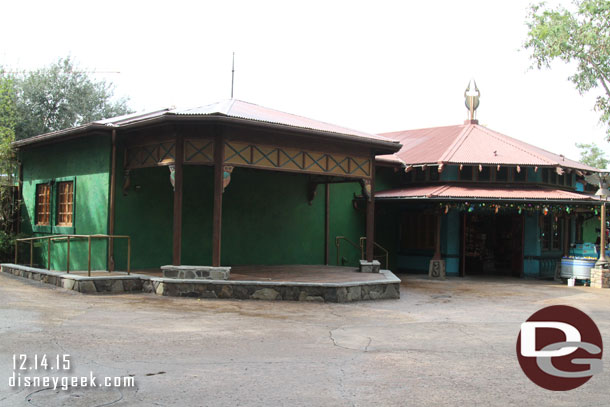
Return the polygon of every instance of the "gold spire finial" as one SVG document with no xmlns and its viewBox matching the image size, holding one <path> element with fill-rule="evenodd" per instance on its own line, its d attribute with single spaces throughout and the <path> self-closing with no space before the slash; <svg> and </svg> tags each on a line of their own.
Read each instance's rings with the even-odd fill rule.
<svg viewBox="0 0 610 407">
<path fill-rule="evenodd" d="M 475 118 L 475 112 L 479 105 L 480 93 L 478 88 L 474 79 L 471 79 L 464 93 L 465 100 L 465 104 L 469 112 L 469 120 L 474 122 Z"/>
</svg>

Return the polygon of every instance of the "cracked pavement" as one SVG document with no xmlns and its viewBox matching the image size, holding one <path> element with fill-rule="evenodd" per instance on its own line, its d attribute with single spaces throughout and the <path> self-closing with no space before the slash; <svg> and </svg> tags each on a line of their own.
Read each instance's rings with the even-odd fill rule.
<svg viewBox="0 0 610 407">
<path fill-rule="evenodd" d="M 0 406 L 256 406 L 279 405 L 304 406 L 438 406 L 445 405 L 492 406 L 606 406 L 610 397 L 610 362 L 606 351 L 603 358 L 606 370 L 578 389 L 568 392 L 549 392 L 532 384 L 521 371 L 515 353 L 516 339 L 522 322 L 538 309 L 555 304 L 572 305 L 587 313 L 597 324 L 604 339 L 610 338 L 610 290 L 563 286 L 555 282 L 508 279 L 451 279 L 433 282 L 423 277 L 402 276 L 401 299 L 343 304 L 214 300 L 162 297 L 145 294 L 91 296 L 0 274 Z M 75 388 L 68 391 L 37 388 L 9 388 L 8 379 L 13 373 L 13 354 L 69 355 L 74 369 L 63 375 L 134 376 L 135 388 Z"/>
</svg>

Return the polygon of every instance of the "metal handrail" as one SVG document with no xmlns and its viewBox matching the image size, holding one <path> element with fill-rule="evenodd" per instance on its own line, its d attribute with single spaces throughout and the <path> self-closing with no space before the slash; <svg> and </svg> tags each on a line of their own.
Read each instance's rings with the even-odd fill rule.
<svg viewBox="0 0 610 407">
<path fill-rule="evenodd" d="M 351 245 L 355 248 L 361 250 L 361 257 L 362 255 L 362 251 L 357 244 L 352 241 L 346 237 L 344 236 L 336 236 L 335 240 L 335 244 L 337 249 L 337 265 L 340 265 L 340 241 L 343 240 L 350 244 Z"/>
<path fill-rule="evenodd" d="M 376 242 L 373 241 L 373 245 L 378 248 L 384 252 L 384 254 L 376 256 L 373 256 L 374 258 L 385 259 L 385 265 L 384 269 L 387 269 L 389 264 L 389 251 L 380 245 Z M 366 237 L 360 237 L 360 247 L 363 254 L 361 259 L 364 259 L 364 253 L 365 247 Z"/>
<path fill-rule="evenodd" d="M 18 246 L 19 242 L 30 242 L 30 267 L 33 267 L 33 253 L 34 241 L 39 240 L 47 240 L 47 269 L 50 270 L 51 264 L 51 243 L 64 240 L 67 242 L 66 259 L 66 272 L 70 274 L 70 243 L 71 239 L 88 239 L 88 276 L 91 276 L 91 245 L 92 239 L 107 239 L 110 241 L 114 239 L 127 239 L 127 274 L 130 275 L 131 245 L 131 241 L 130 236 L 124 235 L 108 235 L 104 234 L 84 235 L 76 235 L 62 234 L 60 235 L 51 235 L 39 237 L 24 238 L 16 239 L 15 242 L 15 264 L 18 264 Z M 108 263 L 110 266 L 110 257 L 111 254 L 109 250 L 108 257 Z M 113 271 L 109 267 L 109 272 Z"/>
</svg>

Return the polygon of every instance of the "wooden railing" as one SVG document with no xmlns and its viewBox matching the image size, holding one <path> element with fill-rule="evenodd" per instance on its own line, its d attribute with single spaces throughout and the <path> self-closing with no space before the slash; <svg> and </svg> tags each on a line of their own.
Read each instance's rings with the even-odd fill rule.
<svg viewBox="0 0 610 407">
<path fill-rule="evenodd" d="M 360 250 L 360 257 L 363 261 L 365 259 L 365 255 L 366 237 L 360 237 L 359 244 L 358 245 L 344 236 L 337 236 L 335 239 L 335 243 L 337 251 L 337 265 L 341 265 L 341 259 L 340 255 L 341 245 L 341 240 L 346 242 L 355 248 Z M 384 254 L 376 256 L 373 258 L 384 259 L 385 261 L 385 265 L 384 269 L 387 269 L 389 264 L 389 254 L 388 250 L 387 250 L 377 243 L 373 242 L 374 246 L 381 250 Z"/>
<path fill-rule="evenodd" d="M 14 263 L 18 265 L 18 246 L 20 242 L 29 242 L 30 250 L 30 260 L 29 258 L 30 267 L 33 267 L 34 249 L 34 242 L 46 240 L 47 242 L 47 269 L 50 270 L 51 266 L 51 243 L 67 241 L 66 258 L 66 272 L 70 274 L 70 242 L 79 239 L 87 239 L 88 243 L 88 276 L 91 276 L 91 257 L 92 239 L 107 239 L 110 241 L 114 241 L 114 239 L 127 239 L 127 274 L 130 275 L 131 240 L 129 236 L 119 235 L 106 235 L 102 234 L 88 235 L 73 235 L 63 234 L 61 235 L 53 235 L 38 237 L 24 238 L 16 239 L 15 244 L 15 254 Z M 111 254 L 109 250 L 108 257 L 108 264 L 111 265 Z"/>
<path fill-rule="evenodd" d="M 389 251 L 377 243 L 373 242 L 374 247 L 376 247 L 382 251 L 384 253 L 381 255 L 373 256 L 374 259 L 384 259 L 385 261 L 385 265 L 384 269 L 388 269 L 389 261 Z M 366 237 L 360 237 L 360 247 L 362 255 L 362 259 L 366 258 L 365 257 L 366 243 Z"/>
<path fill-rule="evenodd" d="M 336 236 L 335 241 L 337 256 L 337 266 L 341 265 L 340 252 L 340 245 L 341 241 L 345 241 L 346 242 L 352 246 L 357 249 L 360 249 L 358 245 L 344 236 Z"/>
</svg>

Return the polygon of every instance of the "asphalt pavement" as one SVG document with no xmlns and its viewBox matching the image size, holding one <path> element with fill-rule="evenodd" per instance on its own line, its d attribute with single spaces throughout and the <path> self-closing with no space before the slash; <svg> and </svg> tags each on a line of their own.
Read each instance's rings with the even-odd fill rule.
<svg viewBox="0 0 610 407">
<path fill-rule="evenodd" d="M 523 374 L 516 358 L 516 341 L 520 326 L 534 312 L 546 306 L 557 304 L 576 306 L 595 321 L 607 343 L 610 339 L 610 289 L 570 287 L 554 282 L 513 279 L 457 278 L 434 282 L 424 277 L 402 276 L 401 299 L 341 304 L 196 299 L 165 297 L 148 294 L 86 295 L 3 274 L 0 274 L 0 406 L 426 406 L 601 406 L 610 404 L 610 358 L 604 353 L 605 370 L 577 389 L 566 392 L 552 392 L 536 386 Z M 61 388 L 61 380 L 95 376 L 97 386 Z M 27 387 L 23 381 L 34 376 L 56 377 L 58 386 Z M 123 380 L 120 387 L 103 387 L 99 380 Z M 21 385 L 9 386 L 12 377 L 21 378 Z M 42 355 L 46 355 L 47 367 L 41 366 Z"/>
</svg>

